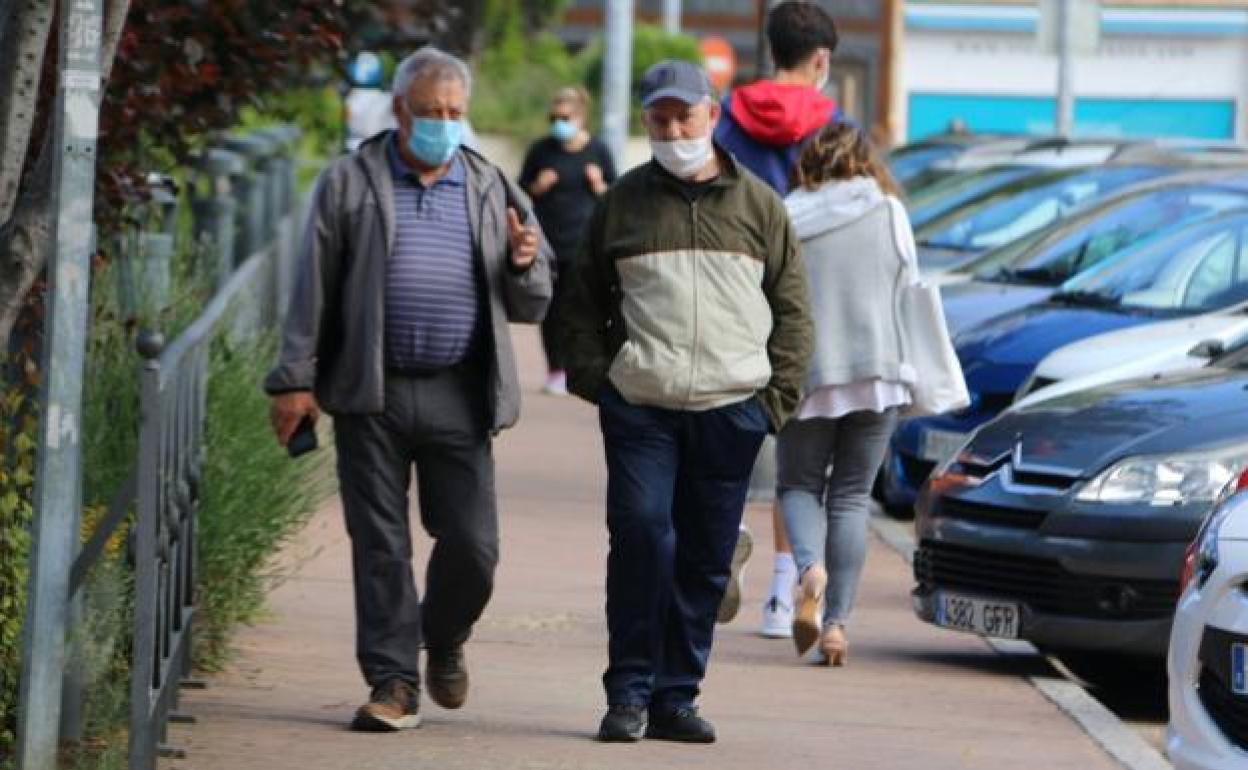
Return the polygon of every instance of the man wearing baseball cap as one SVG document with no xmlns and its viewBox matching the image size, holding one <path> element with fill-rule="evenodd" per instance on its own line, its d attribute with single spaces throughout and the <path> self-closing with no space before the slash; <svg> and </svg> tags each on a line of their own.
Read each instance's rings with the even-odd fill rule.
<svg viewBox="0 0 1248 770">
<path fill-rule="evenodd" d="M 784 207 L 772 190 L 713 143 L 712 132 L 721 112 L 703 70 L 687 62 L 663 61 L 648 69 L 640 84 L 644 123 L 654 159 L 623 176 L 596 206 L 567 299 L 565 338 L 570 391 L 598 405 L 608 470 L 607 523 L 610 539 L 607 582 L 609 664 L 603 678 L 608 707 L 597 736 L 603 741 L 635 741 L 642 737 L 704 743 L 716 740 L 714 728 L 695 708 L 711 648 L 716 612 L 727 583 L 752 466 L 765 433 L 779 429 L 795 407 L 813 340 L 803 269 Z"/>
</svg>

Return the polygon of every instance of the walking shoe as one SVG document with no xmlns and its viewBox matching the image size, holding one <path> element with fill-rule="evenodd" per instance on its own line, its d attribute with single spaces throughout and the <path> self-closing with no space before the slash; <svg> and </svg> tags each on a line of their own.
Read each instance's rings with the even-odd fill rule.
<svg viewBox="0 0 1248 770">
<path fill-rule="evenodd" d="M 447 709 L 457 709 L 463 706 L 468 695 L 469 679 L 462 646 L 446 649 L 427 649 L 426 677 L 425 682 L 426 689 L 431 699 L 440 706 Z"/>
<path fill-rule="evenodd" d="M 561 370 L 550 371 L 542 392 L 548 395 L 563 396 L 568 395 L 566 373 Z"/>
<path fill-rule="evenodd" d="M 738 538 L 732 558 L 730 575 L 726 590 L 717 613 L 717 623 L 724 624 L 731 622 L 739 612 L 743 590 L 743 569 L 752 552 L 753 546 L 753 538 L 748 528 L 742 526 L 739 530 Z"/>
<path fill-rule="evenodd" d="M 821 621 L 827 577 L 825 569 L 819 564 L 812 564 L 803 572 L 795 593 L 797 607 L 792 625 L 792 634 L 799 656 L 804 654 L 820 639 Z"/>
<path fill-rule="evenodd" d="M 840 667 L 846 665 L 848 654 L 848 642 L 840 625 L 836 624 L 828 624 L 820 641 L 821 662 L 825 665 Z"/>
<path fill-rule="evenodd" d="M 609 706 L 608 710 L 601 721 L 596 740 L 603 742 L 636 742 L 641 738 L 646 728 L 645 707 L 619 704 Z"/>
<path fill-rule="evenodd" d="M 391 732 L 419 727 L 421 723 L 419 712 L 419 694 L 417 688 L 404 680 L 395 678 L 386 681 L 374 688 L 368 703 L 358 709 L 351 726 L 353 730 L 367 732 Z"/>
<path fill-rule="evenodd" d="M 794 613 L 793 606 L 777 595 L 772 595 L 763 606 L 760 633 L 763 637 L 774 639 L 791 638 Z"/>
<path fill-rule="evenodd" d="M 645 738 L 692 743 L 713 743 L 717 738 L 712 724 L 699 716 L 695 707 L 687 706 L 652 712 L 645 733 Z"/>
</svg>

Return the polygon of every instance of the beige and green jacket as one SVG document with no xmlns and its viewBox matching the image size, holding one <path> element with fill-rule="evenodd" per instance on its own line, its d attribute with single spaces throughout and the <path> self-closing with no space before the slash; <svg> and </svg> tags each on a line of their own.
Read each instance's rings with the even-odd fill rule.
<svg viewBox="0 0 1248 770">
<path fill-rule="evenodd" d="M 681 183 L 652 161 L 624 175 L 598 203 L 573 272 L 561 313 L 570 390 L 593 403 L 608 379 L 630 403 L 679 410 L 702 411 L 733 403 L 758 393 L 776 431 L 796 408 L 814 339 L 803 266 L 784 205 L 770 188 L 717 147 L 722 173 L 692 201 Z"/>
</svg>

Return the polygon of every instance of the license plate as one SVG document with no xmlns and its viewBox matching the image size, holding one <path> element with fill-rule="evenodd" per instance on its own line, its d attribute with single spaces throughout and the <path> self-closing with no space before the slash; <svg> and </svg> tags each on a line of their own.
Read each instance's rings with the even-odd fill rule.
<svg viewBox="0 0 1248 770">
<path fill-rule="evenodd" d="M 1248 674 L 1246 674 L 1246 658 L 1248 658 L 1248 644 L 1242 643 L 1233 643 L 1231 649 L 1231 688 L 1233 693 L 1237 695 L 1248 695 Z"/>
<path fill-rule="evenodd" d="M 930 462 L 939 463 L 954 455 L 961 447 L 966 438 L 966 434 L 950 431 L 934 429 L 926 429 L 923 434 L 920 453 L 923 459 Z"/>
<path fill-rule="evenodd" d="M 1019 636 L 1020 609 L 1016 603 L 979 599 L 941 591 L 935 594 L 935 621 L 938 626 L 974 633 L 984 636 L 1013 639 Z"/>
</svg>

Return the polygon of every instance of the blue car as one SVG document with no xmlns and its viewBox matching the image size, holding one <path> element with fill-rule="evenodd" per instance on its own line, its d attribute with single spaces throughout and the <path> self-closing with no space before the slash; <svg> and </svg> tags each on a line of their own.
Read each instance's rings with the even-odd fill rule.
<svg viewBox="0 0 1248 770">
<path fill-rule="evenodd" d="M 1028 175 L 1011 183 L 1000 186 L 962 205 L 915 228 L 919 265 L 926 272 L 943 272 L 967 263 L 993 249 L 1033 234 L 1129 186 L 1151 179 L 1176 173 L 1187 168 L 1180 165 L 1150 164 L 1146 165 L 1120 165 L 1068 168 Z"/>
<path fill-rule="evenodd" d="M 942 298 L 948 327 L 953 337 L 988 320 L 1048 299 L 1064 281 L 1109 259 L 1114 259 L 1152 238 L 1232 209 L 1248 208 L 1248 173 L 1239 170 L 1231 172 L 1193 172 L 1156 179 L 1132 186 L 1081 213 L 1036 234 L 991 251 L 956 272 L 973 274 L 972 281 L 942 286 Z"/>
<path fill-rule="evenodd" d="M 907 208 L 912 227 L 917 228 L 970 202 L 977 200 L 994 191 L 1019 180 L 1042 173 L 1051 174 L 1052 170 L 1034 166 L 1012 165 L 997 165 L 953 175 L 925 188 L 908 199 Z"/>
<path fill-rule="evenodd" d="M 972 399 L 969 408 L 953 414 L 902 420 L 892 438 L 878 489 L 885 506 L 893 512 L 911 510 L 919 488 L 936 464 L 956 451 L 972 431 L 994 418 L 1014 402 L 1015 395 L 1044 356 L 1061 346 L 1102 333 L 1172 318 L 1219 311 L 1248 300 L 1248 212 L 1236 211 L 1196 224 L 1147 243 L 1118 259 L 1110 260 L 1071 279 L 1048 301 L 995 318 L 959 336 L 954 342 Z"/>
</svg>

